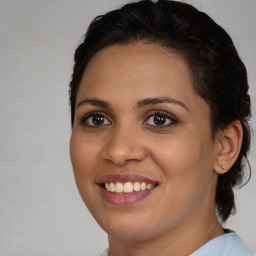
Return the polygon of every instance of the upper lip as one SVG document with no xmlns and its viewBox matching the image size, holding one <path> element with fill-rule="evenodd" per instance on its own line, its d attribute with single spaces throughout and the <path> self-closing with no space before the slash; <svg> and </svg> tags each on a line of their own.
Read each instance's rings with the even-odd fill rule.
<svg viewBox="0 0 256 256">
<path fill-rule="evenodd" d="M 98 179 L 96 183 L 99 184 L 114 182 L 119 182 L 123 183 L 131 181 L 132 182 L 144 182 L 148 184 L 159 184 L 159 182 L 142 176 L 137 174 L 129 173 L 131 174 L 127 173 L 129 174 L 111 174 L 105 175 Z"/>
</svg>

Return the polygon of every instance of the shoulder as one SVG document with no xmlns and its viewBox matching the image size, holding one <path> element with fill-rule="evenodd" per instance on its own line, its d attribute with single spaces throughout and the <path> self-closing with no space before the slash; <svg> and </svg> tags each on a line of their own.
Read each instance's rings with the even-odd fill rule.
<svg viewBox="0 0 256 256">
<path fill-rule="evenodd" d="M 108 256 L 108 249 L 107 249 L 99 256 Z"/>
<path fill-rule="evenodd" d="M 242 256 L 240 255 L 247 256 L 256 256 L 256 254 L 247 247 L 241 239 L 235 232 L 231 232 L 211 240 L 204 245 L 196 251 L 189 256 Z M 108 256 L 108 249 L 107 249 L 99 256 Z"/>
<path fill-rule="evenodd" d="M 256 256 L 256 254 L 254 253 L 248 248 L 237 234 L 233 232 L 231 232 L 211 240 L 196 251 L 190 256 L 242 256 L 240 255 L 247 256 Z"/>
</svg>

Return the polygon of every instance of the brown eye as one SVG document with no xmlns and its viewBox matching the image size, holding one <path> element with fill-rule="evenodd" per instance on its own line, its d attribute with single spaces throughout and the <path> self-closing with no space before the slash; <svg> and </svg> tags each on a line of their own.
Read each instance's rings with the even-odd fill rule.
<svg viewBox="0 0 256 256">
<path fill-rule="evenodd" d="M 145 123 L 154 126 L 165 126 L 172 125 L 178 122 L 177 121 L 177 120 L 169 115 L 164 113 L 155 113 L 149 117 L 146 121 Z"/>
<path fill-rule="evenodd" d="M 162 115 L 156 115 L 153 117 L 153 121 L 155 125 L 165 125 L 166 123 L 166 117 Z"/>
<path fill-rule="evenodd" d="M 83 124 L 86 126 L 94 126 L 92 127 L 99 126 L 108 125 L 112 123 L 103 115 L 101 114 L 90 114 L 90 115 L 83 118 L 81 122 Z"/>
<path fill-rule="evenodd" d="M 93 116 L 92 116 L 91 120 L 93 125 L 95 125 L 95 126 L 104 124 L 104 117 L 100 115 L 95 115 Z"/>
</svg>

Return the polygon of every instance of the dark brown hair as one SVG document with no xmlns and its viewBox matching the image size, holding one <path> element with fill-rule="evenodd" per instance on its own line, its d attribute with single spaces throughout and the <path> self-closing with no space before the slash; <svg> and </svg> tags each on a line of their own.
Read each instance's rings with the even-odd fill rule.
<svg viewBox="0 0 256 256">
<path fill-rule="evenodd" d="M 224 221 L 228 218 L 235 207 L 233 187 L 242 183 L 243 177 L 243 163 L 247 156 L 250 145 L 250 129 L 248 123 L 251 113 L 246 69 L 238 54 L 230 36 L 206 14 L 187 4 L 175 1 L 161 0 L 154 2 L 150 0 L 144 0 L 126 5 L 121 8 L 95 18 L 90 25 L 83 41 L 76 50 L 74 59 L 75 63 L 70 88 L 71 121 L 73 126 L 77 91 L 84 71 L 88 62 L 100 50 L 114 44 L 126 45 L 140 41 L 157 44 L 167 48 L 183 56 L 190 68 L 195 92 L 209 104 L 211 111 L 211 123 L 213 138 L 217 131 L 226 127 L 234 121 L 239 119 L 243 128 L 243 139 L 240 153 L 235 163 L 227 173 L 219 176 L 216 191 L 216 209 L 220 218 Z"/>
</svg>

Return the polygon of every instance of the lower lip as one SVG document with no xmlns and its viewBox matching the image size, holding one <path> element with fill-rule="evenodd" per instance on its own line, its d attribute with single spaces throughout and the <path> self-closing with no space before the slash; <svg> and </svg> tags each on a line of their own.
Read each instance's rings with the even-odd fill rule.
<svg viewBox="0 0 256 256">
<path fill-rule="evenodd" d="M 135 192 L 136 191 L 129 193 L 116 193 L 110 192 L 105 189 L 101 186 L 99 186 L 100 188 L 101 193 L 104 199 L 108 202 L 112 204 L 119 205 L 123 205 L 135 203 L 145 198 L 150 195 L 150 194 L 154 189 L 155 187 L 148 189 Z"/>
</svg>

